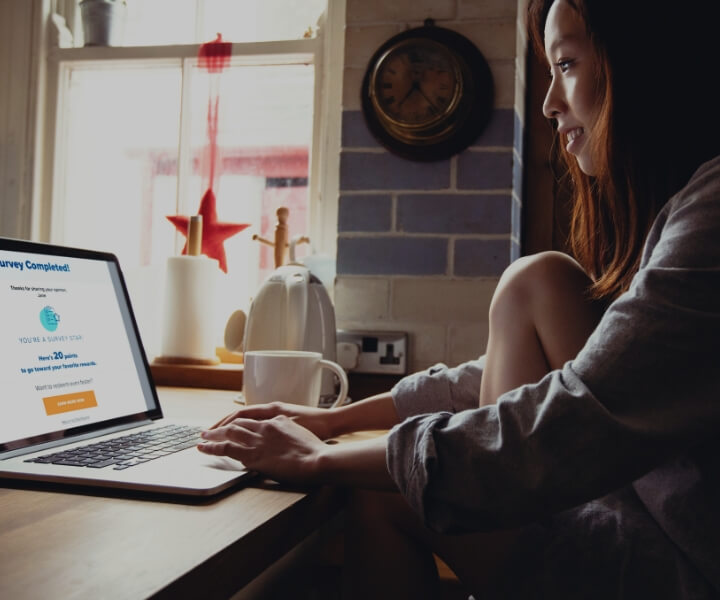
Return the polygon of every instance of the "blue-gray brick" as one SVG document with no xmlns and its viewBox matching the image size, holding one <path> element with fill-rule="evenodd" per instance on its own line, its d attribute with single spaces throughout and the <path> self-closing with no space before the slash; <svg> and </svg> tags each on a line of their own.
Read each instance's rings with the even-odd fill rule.
<svg viewBox="0 0 720 600">
<path fill-rule="evenodd" d="M 514 145 L 521 151 L 521 147 L 513 137 L 522 133 L 522 127 L 516 113 L 513 109 L 495 109 L 486 127 L 471 145 L 481 147 L 499 146 L 504 147 L 510 147 Z M 342 112 L 342 146 L 346 148 L 369 147 L 375 147 L 380 145 L 367 127 L 362 111 L 358 110 L 347 110 Z"/>
<path fill-rule="evenodd" d="M 476 140 L 470 145 L 475 146 L 497 146 L 510 147 L 513 143 L 513 123 L 515 111 L 512 109 L 495 109 L 486 127 Z"/>
<path fill-rule="evenodd" d="M 364 117 L 361 111 L 356 110 L 354 111 L 343 111 L 342 116 L 342 135 L 341 142 L 343 147 L 379 147 L 380 145 L 374 137 L 366 125 Z"/>
<path fill-rule="evenodd" d="M 459 189 L 474 189 L 478 190 L 497 189 L 510 189 L 512 185 L 512 170 L 513 156 L 512 152 L 481 152 L 465 151 L 458 156 L 457 185 Z"/>
<path fill-rule="evenodd" d="M 511 239 L 486 240 L 459 239 L 455 243 L 453 274 L 457 276 L 475 277 L 480 276 L 499 276 L 511 262 Z"/>
<path fill-rule="evenodd" d="M 358 190 L 434 190 L 448 188 L 450 179 L 450 160 L 426 163 L 411 161 L 386 153 L 342 152 L 340 167 L 340 187 L 341 191 Z"/>
<path fill-rule="evenodd" d="M 495 194 L 491 195 L 473 194 L 425 194 L 421 195 L 403 195 L 398 198 L 397 228 L 401 231 L 416 233 L 481 234 L 511 233 L 511 208 L 512 198 L 510 194 Z"/>
<path fill-rule="evenodd" d="M 391 236 L 379 237 L 339 237 L 337 249 L 337 275 L 445 275 L 447 268 L 447 260 L 448 240 L 444 238 L 418 238 Z"/>
<path fill-rule="evenodd" d="M 388 195 L 344 195 L 339 198 L 338 217 L 338 232 L 378 232 L 390 230 L 392 221 L 392 198 Z"/>
</svg>

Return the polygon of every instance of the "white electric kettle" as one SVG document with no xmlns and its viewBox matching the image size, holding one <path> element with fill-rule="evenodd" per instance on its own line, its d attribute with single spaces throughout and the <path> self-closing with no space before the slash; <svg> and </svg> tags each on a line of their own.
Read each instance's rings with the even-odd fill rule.
<svg viewBox="0 0 720 600">
<path fill-rule="evenodd" d="M 243 342 L 243 350 L 302 350 L 320 352 L 326 360 L 336 361 L 336 327 L 334 309 L 324 284 L 304 265 L 293 263 L 276 268 L 267 278 L 252 301 L 246 321 Z M 325 403 L 332 400 L 336 393 L 333 373 L 326 369 L 323 373 L 320 403 Z"/>
</svg>

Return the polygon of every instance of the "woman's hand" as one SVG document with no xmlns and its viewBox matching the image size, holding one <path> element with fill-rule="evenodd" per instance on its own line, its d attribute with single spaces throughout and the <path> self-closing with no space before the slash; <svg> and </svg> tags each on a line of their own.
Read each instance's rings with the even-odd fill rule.
<svg viewBox="0 0 720 600">
<path fill-rule="evenodd" d="M 242 418 L 231 415 L 210 429 L 202 433 L 203 442 L 197 447 L 202 453 L 219 456 L 227 456 L 240 461 L 248 468 L 280 481 L 298 483 L 314 483 L 319 481 L 318 460 L 327 445 L 310 431 L 285 415 L 276 416 L 266 420 L 257 420 L 253 418 Z"/>
<path fill-rule="evenodd" d="M 224 418 L 210 428 L 212 430 L 229 424 L 238 419 L 250 419 L 258 421 L 265 421 L 281 415 L 292 419 L 322 440 L 326 440 L 336 435 L 333 431 L 331 409 L 317 408 L 301 405 L 277 402 L 272 403 L 252 405 L 237 410 Z"/>
<path fill-rule="evenodd" d="M 388 472 L 386 465 L 386 436 L 381 436 L 361 441 L 328 445 L 307 429 L 297 423 L 295 419 L 282 414 L 266 420 L 241 418 L 227 419 L 202 434 L 203 442 L 197 447 L 202 453 L 218 456 L 227 456 L 240 461 L 248 468 L 278 481 L 296 483 L 323 483 L 342 484 L 376 489 L 397 490 Z"/>
<path fill-rule="evenodd" d="M 330 445 L 323 441 L 352 431 L 388 429 L 399 421 L 390 393 L 384 393 L 350 405 L 334 409 L 323 409 L 285 403 L 269 403 L 243 407 L 222 419 L 203 434 L 204 442 L 197 447 L 206 454 L 231 457 L 242 462 L 249 468 L 281 481 L 304 483 L 334 483 L 382 489 L 396 489 L 386 467 L 385 450 L 385 436 L 363 441 Z"/>
</svg>

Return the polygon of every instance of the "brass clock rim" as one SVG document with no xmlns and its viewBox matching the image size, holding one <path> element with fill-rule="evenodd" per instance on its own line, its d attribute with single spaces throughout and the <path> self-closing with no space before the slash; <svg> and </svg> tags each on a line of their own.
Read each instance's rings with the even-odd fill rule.
<svg viewBox="0 0 720 600">
<path fill-rule="evenodd" d="M 379 119 L 394 128 L 410 131 L 430 129 L 443 121 L 454 118 L 455 113 L 461 101 L 465 90 L 464 83 L 464 74 L 458 57 L 446 46 L 434 40 L 427 38 L 413 38 L 398 41 L 382 53 L 380 57 L 375 61 L 370 77 L 368 88 L 369 97 Z M 432 45 L 448 56 L 450 60 L 455 78 L 455 84 L 451 101 L 441 114 L 420 123 L 409 123 L 395 119 L 391 117 L 379 102 L 376 91 L 376 86 L 378 74 L 384 61 L 401 46 L 413 46 L 416 45 Z M 421 138 L 407 138 L 411 139 L 423 139 Z"/>
<path fill-rule="evenodd" d="M 367 128 L 376 140 L 390 152 L 403 158 L 415 161 L 429 162 L 447 159 L 468 147 L 486 127 L 492 115 L 494 91 L 492 73 L 486 59 L 475 45 L 459 32 L 436 26 L 433 19 L 427 19 L 423 26 L 404 31 L 393 36 L 379 47 L 369 61 L 364 74 L 361 87 L 361 107 Z M 428 121 L 411 123 L 388 116 L 378 99 L 382 98 L 377 76 L 379 60 L 397 50 L 403 41 L 413 46 L 437 43 L 456 69 L 457 82 L 462 84 L 460 92 L 449 105 L 453 109 L 431 117 Z"/>
<path fill-rule="evenodd" d="M 401 128 L 386 128 L 387 133 L 400 142 L 417 145 L 428 146 L 444 141 L 455 132 L 457 124 L 453 121 L 448 122 L 450 123 L 445 123 L 443 128 L 438 131 L 434 131 L 425 135 L 418 135 L 414 132 Z"/>
</svg>

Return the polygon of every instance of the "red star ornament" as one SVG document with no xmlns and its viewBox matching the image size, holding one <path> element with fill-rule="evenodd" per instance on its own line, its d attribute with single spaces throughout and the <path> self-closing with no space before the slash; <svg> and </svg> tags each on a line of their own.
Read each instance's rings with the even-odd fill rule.
<svg viewBox="0 0 720 600">
<path fill-rule="evenodd" d="M 214 193 L 210 187 L 203 196 L 199 209 L 198 214 L 202 216 L 202 238 L 201 253 L 218 260 L 220 269 L 227 273 L 227 264 L 224 246 L 224 241 L 228 238 L 247 228 L 251 224 L 244 224 L 221 222 L 217 221 L 216 202 Z M 175 226 L 178 231 L 187 237 L 189 226 L 189 217 L 183 216 L 165 216 Z M 187 241 L 182 253 L 187 254 Z"/>
</svg>

